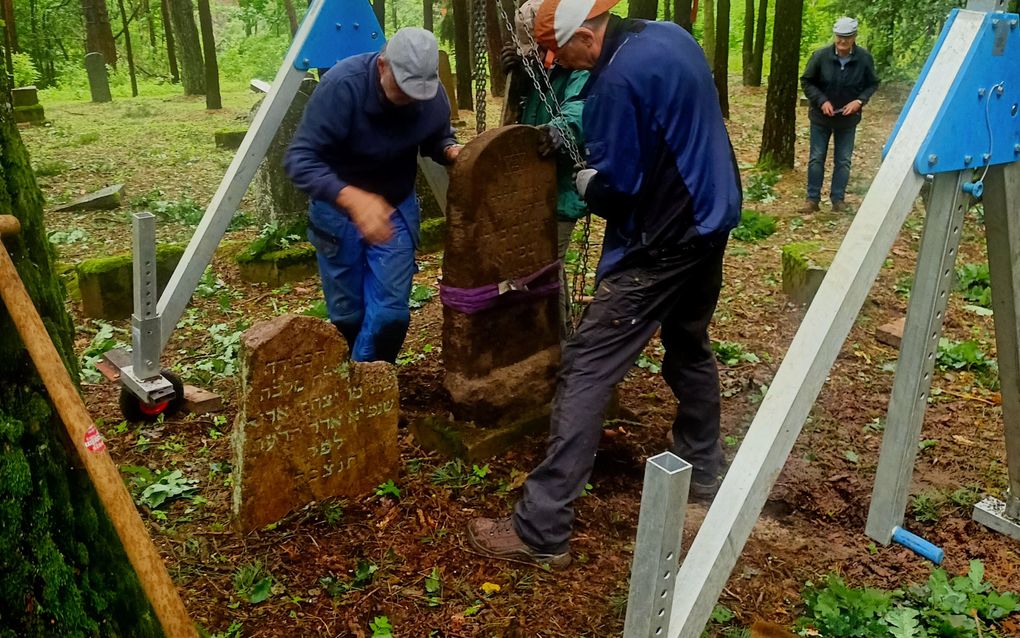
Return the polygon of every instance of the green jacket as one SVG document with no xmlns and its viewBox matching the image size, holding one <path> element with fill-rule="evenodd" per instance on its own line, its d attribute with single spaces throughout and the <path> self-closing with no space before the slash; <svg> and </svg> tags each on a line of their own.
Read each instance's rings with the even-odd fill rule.
<svg viewBox="0 0 1020 638">
<path fill-rule="evenodd" d="M 583 101 L 577 98 L 590 76 L 588 71 L 572 71 L 555 66 L 550 74 L 550 80 L 556 98 L 561 105 L 562 116 L 554 119 L 542 102 L 533 86 L 524 96 L 519 123 L 534 126 L 553 124 L 566 133 L 572 134 L 579 150 L 583 153 L 583 134 L 581 129 L 582 121 Z M 557 180 L 558 184 L 557 219 L 563 221 L 575 220 L 585 215 L 587 211 L 585 204 L 577 192 L 574 183 L 574 163 L 564 149 L 557 153 Z"/>
</svg>

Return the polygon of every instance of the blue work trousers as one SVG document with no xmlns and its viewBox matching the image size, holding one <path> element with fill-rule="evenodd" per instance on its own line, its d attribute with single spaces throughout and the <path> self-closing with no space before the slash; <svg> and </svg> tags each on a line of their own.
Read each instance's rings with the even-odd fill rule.
<svg viewBox="0 0 1020 638">
<path fill-rule="evenodd" d="M 856 127 L 837 128 L 811 123 L 810 128 L 810 146 L 808 168 L 807 199 L 819 202 L 825 170 L 825 164 L 830 138 L 833 137 L 834 165 L 829 199 L 834 202 L 843 201 L 850 174 Z"/>
<path fill-rule="evenodd" d="M 330 320 L 344 336 L 350 346 L 352 359 L 356 361 L 395 361 L 405 339 L 409 324 L 409 297 L 416 266 L 414 258 L 419 219 L 417 199 L 413 192 L 410 197 L 399 205 L 391 217 L 393 235 L 389 241 L 380 245 L 368 244 L 346 213 L 327 202 L 313 201 L 310 212 L 309 241 L 315 246 L 325 300 Z"/>
</svg>

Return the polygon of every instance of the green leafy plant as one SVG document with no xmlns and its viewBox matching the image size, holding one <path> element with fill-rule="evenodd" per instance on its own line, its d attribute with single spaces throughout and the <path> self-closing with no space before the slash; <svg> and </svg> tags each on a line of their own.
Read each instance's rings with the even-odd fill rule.
<svg viewBox="0 0 1020 638">
<path fill-rule="evenodd" d="M 336 500 L 321 504 L 321 510 L 323 520 L 328 526 L 333 527 L 338 526 L 344 515 L 344 510 L 347 504 L 346 500 Z"/>
<path fill-rule="evenodd" d="M 489 464 L 479 466 L 475 463 L 469 471 L 461 459 L 455 459 L 435 469 L 432 475 L 432 484 L 441 485 L 456 489 L 464 489 L 468 487 L 480 485 L 484 482 L 490 471 Z"/>
<path fill-rule="evenodd" d="M 398 500 L 401 498 L 401 493 L 399 488 L 391 478 L 384 483 L 376 487 L 375 493 L 377 496 L 384 497 L 388 496 Z"/>
<path fill-rule="evenodd" d="M 957 288 L 966 300 L 985 308 L 991 308 L 991 293 L 989 267 L 987 263 L 971 264 L 960 265 L 956 270 Z"/>
<path fill-rule="evenodd" d="M 155 510 L 160 508 L 169 501 L 180 498 L 191 498 L 197 495 L 198 487 L 198 480 L 186 478 L 181 470 L 163 470 L 154 473 L 144 466 L 127 465 L 121 467 L 121 471 L 132 475 L 130 482 L 137 504 L 145 506 L 151 510 Z"/>
<path fill-rule="evenodd" d="M 372 582 L 374 578 L 374 574 L 378 571 L 378 566 L 368 561 L 363 560 L 359 560 L 352 578 L 348 580 L 341 579 L 333 575 L 322 577 L 319 582 L 330 596 L 334 598 L 339 598 L 351 592 L 361 590 L 367 588 Z"/>
<path fill-rule="evenodd" d="M 193 366 L 185 370 L 185 376 L 191 380 L 196 380 L 204 385 L 208 385 L 219 379 L 231 377 L 235 374 L 237 357 L 243 330 L 239 329 L 233 330 L 226 324 L 220 323 L 209 326 L 207 331 L 212 345 L 212 351 Z"/>
<path fill-rule="evenodd" d="M 746 187 L 744 189 L 744 196 L 748 201 L 768 203 L 776 200 L 773 186 L 778 183 L 780 176 L 778 170 L 770 169 L 765 169 L 753 174 L 748 178 Z"/>
<path fill-rule="evenodd" d="M 435 290 L 429 286 L 415 283 L 412 287 L 409 299 L 409 307 L 412 309 L 417 309 L 422 307 L 435 295 Z"/>
<path fill-rule="evenodd" d="M 775 233 L 777 225 L 774 217 L 751 210 L 744 210 L 741 214 L 740 222 L 736 228 L 734 228 L 731 234 L 734 239 L 747 242 L 754 242 L 768 237 Z"/>
<path fill-rule="evenodd" d="M 179 200 L 167 200 L 161 190 L 153 190 L 145 195 L 134 198 L 131 203 L 136 207 L 146 209 L 164 221 L 176 222 L 189 226 L 197 226 L 205 212 L 203 207 L 197 202 L 189 197 L 185 197 Z"/>
<path fill-rule="evenodd" d="M 11 56 L 13 67 L 14 85 L 17 87 L 22 87 L 34 85 L 39 79 L 39 73 L 31 57 L 28 53 L 12 53 Z"/>
<path fill-rule="evenodd" d="M 89 235 L 86 231 L 80 228 L 63 231 L 51 231 L 46 235 L 51 243 L 61 245 L 77 243 L 88 239 Z"/>
<path fill-rule="evenodd" d="M 914 496 L 911 502 L 911 509 L 915 519 L 919 522 L 926 523 L 933 523 L 941 519 L 941 514 L 940 510 L 945 500 L 941 493 L 935 492 L 926 492 Z"/>
<path fill-rule="evenodd" d="M 443 587 L 440 573 L 438 567 L 434 567 L 425 579 L 424 587 L 425 591 L 425 597 L 430 607 L 436 607 L 442 605 L 442 591 Z"/>
<path fill-rule="evenodd" d="M 259 560 L 240 566 L 234 574 L 233 579 L 234 590 L 241 599 L 251 604 L 258 604 L 268 599 L 272 592 L 273 578 L 263 564 Z"/>
<path fill-rule="evenodd" d="M 372 638 L 392 638 L 393 634 L 393 628 L 387 616 L 377 616 L 371 621 L 369 626 L 372 631 Z"/>
<path fill-rule="evenodd" d="M 641 352 L 635 364 L 638 368 L 646 370 L 652 374 L 659 374 L 661 371 L 661 362 L 647 355 L 645 352 Z"/>
<path fill-rule="evenodd" d="M 328 320 L 329 316 L 328 309 L 324 300 L 318 300 L 302 312 L 302 314 L 319 318 L 319 319 Z"/>
<path fill-rule="evenodd" d="M 96 368 L 96 365 L 107 351 L 125 344 L 114 338 L 115 332 L 120 331 L 109 324 L 101 321 L 97 321 L 98 328 L 89 345 L 84 351 L 81 356 L 80 366 L 82 379 L 89 383 L 96 383 L 104 378 Z"/>
<path fill-rule="evenodd" d="M 742 363 L 758 363 L 760 360 L 758 356 L 751 352 L 747 351 L 743 345 L 737 342 L 721 341 L 712 341 L 712 347 L 718 360 L 725 365 L 732 366 Z"/>
<path fill-rule="evenodd" d="M 942 336 L 939 341 L 936 363 L 943 369 L 960 370 L 969 370 L 979 372 L 989 371 L 996 368 L 996 362 L 986 355 L 977 341 L 971 340 L 956 342 Z"/>
</svg>

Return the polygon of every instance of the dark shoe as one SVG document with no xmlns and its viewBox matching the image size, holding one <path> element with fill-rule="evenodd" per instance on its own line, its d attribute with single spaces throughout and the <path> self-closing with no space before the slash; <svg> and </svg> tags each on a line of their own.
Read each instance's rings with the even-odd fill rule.
<svg viewBox="0 0 1020 638">
<path fill-rule="evenodd" d="M 832 203 L 832 211 L 834 212 L 841 213 L 850 211 L 850 207 L 842 200 L 833 200 Z"/>
<path fill-rule="evenodd" d="M 468 541 L 475 549 L 484 555 L 500 559 L 515 559 L 539 565 L 547 565 L 554 569 L 566 568 L 571 562 L 570 551 L 551 554 L 537 551 L 521 540 L 514 529 L 510 518 L 497 519 L 485 518 L 477 518 L 470 521 L 467 528 Z"/>
<path fill-rule="evenodd" d="M 700 501 L 712 501 L 718 492 L 721 484 L 721 480 L 716 478 L 707 482 L 702 482 L 692 478 L 689 492 L 690 498 Z"/>
<path fill-rule="evenodd" d="M 820 210 L 819 202 L 815 200 L 811 199 L 806 199 L 804 204 L 800 211 L 802 213 L 806 213 L 819 212 Z"/>
</svg>

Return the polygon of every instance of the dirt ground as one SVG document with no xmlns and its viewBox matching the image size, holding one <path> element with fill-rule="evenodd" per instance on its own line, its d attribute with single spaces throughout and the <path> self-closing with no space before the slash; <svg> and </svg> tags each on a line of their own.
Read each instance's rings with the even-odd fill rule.
<svg viewBox="0 0 1020 638">
<path fill-rule="evenodd" d="M 621 635 L 645 458 L 662 451 L 676 403 L 654 367 L 634 368 L 620 387 L 621 402 L 634 418 L 608 424 L 588 494 L 578 501 L 573 566 L 559 573 L 479 557 L 464 543 L 463 528 L 471 516 L 507 514 L 526 474 L 543 457 L 543 439 L 537 436 L 489 465 L 489 473 L 475 481 L 441 481 L 434 474 L 449 461 L 424 451 L 401 429 L 400 499 L 376 496 L 308 507 L 275 526 L 242 537 L 230 530 L 230 430 L 238 399 L 231 369 L 203 370 L 200 364 L 213 358 L 229 363 L 230 349 L 211 334 L 232 333 L 280 312 L 302 312 L 321 297 L 316 277 L 276 289 L 242 282 L 231 259 L 217 256 L 209 289 L 196 297 L 166 351 L 169 366 L 223 394 L 228 406 L 221 414 L 176 417 L 151 425 L 121 424 L 115 387 L 98 381 L 83 384 L 87 403 L 119 465 L 178 470 L 197 483 L 199 499 L 181 499 L 143 515 L 195 621 L 225 636 L 370 636 L 373 617 L 387 616 L 399 636 L 589 637 Z M 837 571 L 853 584 L 895 587 L 926 579 L 932 566 L 900 546 L 876 547 L 863 532 L 897 353 L 874 339 L 875 327 L 906 314 L 903 282 L 911 279 L 924 216 L 918 206 L 907 221 L 845 345 L 720 599 L 736 619 L 710 627 L 709 635 L 730 636 L 759 618 L 789 625 L 797 616 L 803 583 Z M 52 205 L 111 183 L 125 182 L 129 199 L 158 190 L 164 200 L 207 203 L 232 156 L 213 147 L 212 132 L 243 117 L 255 97 L 234 92 L 221 113 L 206 112 L 200 101 L 184 98 L 151 98 L 102 104 L 45 104 L 52 126 L 22 131 L 37 166 L 52 165 L 40 184 Z M 758 360 L 720 366 L 723 388 L 723 432 L 727 457 L 732 459 L 804 313 L 782 294 L 780 248 L 788 242 L 814 240 L 836 249 L 853 217 L 849 214 L 801 214 L 807 152 L 807 116 L 798 112 L 797 167 L 781 176 L 773 202 L 746 202 L 745 207 L 777 217 L 778 231 L 760 242 L 731 241 L 712 338 L 738 344 Z M 971 558 L 984 560 L 988 579 L 1000 589 L 1020 590 L 1020 546 L 972 522 L 961 493 L 1001 495 L 1007 478 L 998 392 L 971 372 L 938 370 L 935 377 L 912 489 L 935 504 L 919 521 L 909 505 L 905 525 L 944 549 L 949 572 L 964 573 Z M 402 420 L 442 409 L 441 307 L 437 296 L 415 311 L 399 369 Z M 82 229 L 88 237 L 56 246 L 62 262 L 130 249 L 129 213 L 152 204 L 136 200 L 122 210 L 99 213 L 46 213 L 49 231 Z M 879 164 L 880 152 L 905 96 L 902 87 L 885 88 L 867 108 L 859 134 L 848 201 L 859 205 Z M 729 130 L 747 183 L 757 157 L 766 89 L 746 89 L 733 79 Z M 990 357 L 995 352 L 992 319 L 963 308 L 968 302 L 954 295 L 947 314 L 946 337 L 976 340 Z M 258 562 L 272 578 L 271 594 L 258 605 L 243 600 L 234 584 L 238 568 Z M 984 242 L 979 216 L 968 213 L 959 263 L 983 262 Z M 77 322 L 79 351 L 86 351 L 101 325 L 82 316 L 79 303 L 68 302 Z M 416 282 L 436 289 L 442 255 L 422 254 Z M 685 545 L 694 538 L 707 509 L 693 503 L 686 514 Z M 160 222 L 160 240 L 183 240 L 193 231 L 188 224 Z M 114 322 L 115 338 L 126 341 L 128 321 Z M 372 579 L 356 579 L 359 565 L 376 567 Z M 230 239 L 251 239 L 257 227 L 230 233 Z M 645 353 L 652 362 L 662 359 L 655 339 Z M 442 592 L 426 586 L 438 574 Z"/>
</svg>

